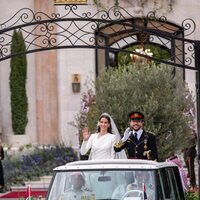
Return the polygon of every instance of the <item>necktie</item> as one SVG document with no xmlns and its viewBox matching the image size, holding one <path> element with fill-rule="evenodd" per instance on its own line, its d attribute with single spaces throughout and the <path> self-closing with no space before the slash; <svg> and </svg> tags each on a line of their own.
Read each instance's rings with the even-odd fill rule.
<svg viewBox="0 0 200 200">
<path fill-rule="evenodd" d="M 136 131 L 134 134 L 134 135 L 136 139 L 137 141 L 138 139 L 138 135 Z"/>
</svg>

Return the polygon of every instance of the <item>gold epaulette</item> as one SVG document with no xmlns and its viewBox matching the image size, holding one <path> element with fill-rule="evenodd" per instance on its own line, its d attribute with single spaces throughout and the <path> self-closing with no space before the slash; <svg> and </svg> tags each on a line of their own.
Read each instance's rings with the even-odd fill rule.
<svg viewBox="0 0 200 200">
<path fill-rule="evenodd" d="M 119 148 L 122 146 L 123 146 L 124 143 L 120 140 L 118 141 L 114 144 L 114 147 Z"/>
</svg>

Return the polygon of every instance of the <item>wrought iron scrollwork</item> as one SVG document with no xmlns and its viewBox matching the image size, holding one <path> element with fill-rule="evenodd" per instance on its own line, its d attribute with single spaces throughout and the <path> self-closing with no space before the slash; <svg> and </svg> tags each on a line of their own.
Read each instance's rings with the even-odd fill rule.
<svg viewBox="0 0 200 200">
<path fill-rule="evenodd" d="M 184 28 L 185 32 L 185 36 L 189 36 L 190 35 L 195 31 L 196 27 L 196 26 L 195 22 L 191 19 L 187 18 L 189 19 L 185 19 L 182 23 L 182 27 Z"/>
<path fill-rule="evenodd" d="M 13 30 L 21 31 L 23 35 L 26 46 L 26 52 L 21 53 L 30 53 L 45 50 L 63 48 L 99 48 L 117 52 L 122 51 L 144 57 L 154 59 L 147 55 L 128 51 L 125 47 L 140 43 L 138 35 L 143 35 L 147 36 L 143 42 L 146 44 L 154 44 L 159 45 L 169 50 L 172 54 L 171 59 L 164 62 L 171 64 L 188 68 L 194 69 L 194 41 L 184 38 L 190 35 L 195 31 L 196 26 L 193 20 L 189 19 L 185 19 L 181 24 L 180 28 L 172 25 L 164 16 L 157 17 L 155 12 L 149 12 L 146 17 L 139 18 L 127 12 L 124 8 L 118 7 L 113 7 L 106 11 L 102 10 L 92 13 L 91 11 L 83 12 L 75 5 L 68 5 L 62 8 L 64 8 L 63 16 L 59 13 L 52 13 L 51 15 L 41 12 L 34 13 L 30 8 L 24 8 L 20 10 L 8 20 L 0 24 L 0 61 L 7 59 L 13 56 L 10 51 Z M 174 55 L 172 49 L 176 49 L 180 52 Z M 181 54 L 183 59 L 179 59 Z"/>
</svg>

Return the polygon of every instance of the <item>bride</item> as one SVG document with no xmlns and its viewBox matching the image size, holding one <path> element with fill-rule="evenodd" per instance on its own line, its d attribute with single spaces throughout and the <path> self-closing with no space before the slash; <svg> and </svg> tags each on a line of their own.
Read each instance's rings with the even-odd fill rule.
<svg viewBox="0 0 200 200">
<path fill-rule="evenodd" d="M 118 159 L 116 158 L 127 159 L 126 155 L 124 151 L 117 153 L 114 150 L 114 146 L 115 142 L 120 140 L 120 135 L 116 126 L 112 118 L 109 114 L 105 113 L 103 113 L 99 118 L 97 126 L 97 132 L 90 134 L 88 128 L 84 128 L 83 131 L 83 140 L 80 151 L 81 155 L 85 154 L 91 149 L 89 157 L 89 159 L 95 160 L 93 159 Z"/>
</svg>

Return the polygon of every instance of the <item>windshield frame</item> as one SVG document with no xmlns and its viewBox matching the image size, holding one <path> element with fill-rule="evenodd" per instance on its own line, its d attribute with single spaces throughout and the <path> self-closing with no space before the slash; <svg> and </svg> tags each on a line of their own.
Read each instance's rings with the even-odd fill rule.
<svg viewBox="0 0 200 200">
<path fill-rule="evenodd" d="M 46 200 L 59 200 L 59 195 L 61 196 L 61 193 L 59 194 L 58 189 L 54 189 L 55 185 L 59 184 L 58 183 L 57 179 L 60 174 L 62 177 L 62 173 L 66 176 L 70 177 L 69 176 L 68 174 L 75 172 L 80 172 L 80 171 L 86 174 L 90 173 L 91 177 L 94 174 L 100 173 L 105 174 L 109 172 L 109 173 L 114 175 L 118 177 L 123 176 L 123 174 L 128 173 L 137 173 L 141 172 L 142 173 L 146 172 L 151 173 L 151 174 L 153 181 L 154 188 L 153 197 L 152 199 L 156 199 L 157 197 L 158 192 L 157 191 L 157 183 L 155 169 L 148 169 L 142 168 L 144 169 L 131 168 L 133 169 L 127 168 L 128 169 L 121 168 L 115 169 L 117 168 L 107 168 L 103 169 L 101 168 L 97 169 L 84 169 L 76 170 L 78 169 L 64 170 L 60 170 L 54 171 L 53 177 L 51 182 L 49 186 L 49 189 Z M 111 196 L 108 198 L 107 196 L 100 198 L 98 197 L 99 191 L 97 195 L 95 192 L 95 198 L 96 200 L 101 199 L 108 199 L 119 200 L 122 198 L 112 198 L 112 196 Z M 118 184 L 119 185 L 121 184 L 119 183 L 125 182 L 125 178 L 124 180 L 120 179 L 116 184 L 113 183 L 116 188 Z M 95 190 L 94 182 L 93 185 L 92 189 Z M 104 179 L 101 180 L 106 182 L 105 178 L 105 176 Z M 107 181 L 109 181 L 108 178 L 110 176 L 107 176 Z M 52 198 L 52 195 L 56 197 L 57 198 Z M 141 191 L 144 189 L 138 188 Z M 53 195 L 53 193 L 56 193 L 56 195 Z M 104 194 L 105 192 L 105 187 L 104 189 Z M 114 192 L 114 187 L 113 190 L 112 192 Z M 100 190 L 99 188 L 98 186 L 98 190 Z M 145 187 L 147 188 L 146 184 Z M 55 186 L 58 187 L 59 189 L 59 186 Z M 61 191 L 64 192 L 64 191 L 65 190 Z M 88 191 L 90 190 L 89 188 Z"/>
</svg>

